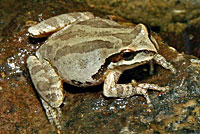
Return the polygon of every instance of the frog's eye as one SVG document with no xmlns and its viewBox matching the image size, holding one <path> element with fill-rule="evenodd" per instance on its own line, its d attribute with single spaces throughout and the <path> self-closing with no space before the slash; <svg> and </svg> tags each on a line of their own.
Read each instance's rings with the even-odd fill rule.
<svg viewBox="0 0 200 134">
<path fill-rule="evenodd" d="M 121 55 L 124 60 L 129 61 L 127 60 L 132 60 L 136 54 L 134 51 L 127 49 L 122 51 L 121 50 Z"/>
</svg>

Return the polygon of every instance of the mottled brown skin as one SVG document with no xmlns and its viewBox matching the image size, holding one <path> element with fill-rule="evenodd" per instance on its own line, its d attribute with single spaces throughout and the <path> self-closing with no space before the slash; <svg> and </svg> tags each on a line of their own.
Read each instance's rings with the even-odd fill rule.
<svg viewBox="0 0 200 134">
<path fill-rule="evenodd" d="M 97 85 L 104 82 L 104 87 L 103 92 L 106 97 L 127 97 L 138 94 L 144 95 L 149 105 L 152 105 L 147 93 L 147 89 L 151 89 L 161 91 L 166 91 L 168 87 L 160 87 L 154 84 L 143 83 L 141 84 L 134 82 L 131 84 L 117 84 L 119 77 L 125 70 L 130 69 L 143 64 L 148 63 L 153 61 L 167 69 L 170 69 L 173 73 L 175 70 L 171 64 L 165 60 L 166 59 L 157 53 L 157 44 L 155 39 L 148 34 L 146 27 L 142 23 L 132 28 L 122 26 L 115 22 L 106 19 L 96 18 L 90 13 L 88 12 L 85 13 L 74 13 L 61 15 L 40 23 L 37 25 L 29 28 L 29 32 L 35 37 L 39 37 L 42 35 L 50 33 L 56 29 L 61 29 L 61 30 L 51 35 L 45 43 L 40 47 L 36 53 L 36 56 L 29 56 L 27 63 L 33 83 L 40 96 L 48 118 L 50 122 L 55 124 L 59 128 L 61 128 L 60 122 L 61 114 L 59 107 L 62 103 L 64 98 L 62 84 L 62 80 L 75 86 L 85 87 Z M 67 25 L 62 23 L 67 22 Z M 68 26 L 69 22 L 73 24 L 69 25 Z M 61 26 L 64 26 L 63 30 Z"/>
</svg>

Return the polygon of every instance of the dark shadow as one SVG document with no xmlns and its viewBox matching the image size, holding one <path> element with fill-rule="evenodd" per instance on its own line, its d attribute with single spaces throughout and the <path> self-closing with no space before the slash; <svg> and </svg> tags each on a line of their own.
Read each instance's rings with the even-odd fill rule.
<svg viewBox="0 0 200 134">
<path fill-rule="evenodd" d="M 47 37 L 38 38 L 34 38 L 29 36 L 29 38 L 28 39 L 31 44 L 41 43 L 47 40 Z"/>
</svg>

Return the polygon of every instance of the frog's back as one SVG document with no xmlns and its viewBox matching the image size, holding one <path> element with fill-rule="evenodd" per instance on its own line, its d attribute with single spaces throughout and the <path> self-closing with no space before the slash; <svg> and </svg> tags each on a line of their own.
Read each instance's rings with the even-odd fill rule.
<svg viewBox="0 0 200 134">
<path fill-rule="evenodd" d="M 91 20 L 85 21 L 75 24 L 73 24 L 53 34 L 40 48 L 37 52 L 40 58 L 47 59 L 56 70 L 61 77 L 65 81 L 71 84 L 78 86 L 88 86 L 95 85 L 100 83 L 104 80 L 100 75 L 96 75 L 100 70 L 103 65 L 104 65 L 106 57 L 109 57 L 113 52 L 118 52 L 121 46 L 131 42 L 128 35 L 133 31 L 132 29 L 123 27 L 117 23 L 109 20 L 97 18 Z M 93 76 L 100 76 L 94 78 Z"/>
</svg>

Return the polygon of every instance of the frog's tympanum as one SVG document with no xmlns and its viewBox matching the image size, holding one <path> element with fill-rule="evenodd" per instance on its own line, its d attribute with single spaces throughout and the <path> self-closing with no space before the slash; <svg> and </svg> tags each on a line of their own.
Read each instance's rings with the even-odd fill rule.
<svg viewBox="0 0 200 134">
<path fill-rule="evenodd" d="M 175 70 L 171 63 L 167 62 L 166 59 L 157 52 L 158 48 L 156 40 L 148 33 L 147 29 L 143 24 L 139 24 L 134 27 L 125 27 L 113 21 L 96 17 L 90 12 L 76 12 L 61 15 L 45 20 L 38 24 L 29 28 L 28 31 L 32 37 L 36 38 L 50 36 L 41 47 L 37 51 L 35 56 L 29 56 L 27 60 L 27 64 L 32 81 L 39 95 L 47 116 L 50 122 L 60 128 L 61 126 L 60 122 L 61 114 L 60 106 L 63 102 L 64 97 L 63 92 L 62 81 L 75 86 L 82 87 L 94 86 L 99 84 L 104 83 L 103 92 L 104 96 L 109 97 L 122 97 L 120 98 L 129 97 L 135 95 L 142 95 L 146 98 L 148 106 L 152 104 L 147 93 L 148 88 L 159 91 L 166 91 L 169 87 L 160 87 L 156 84 L 142 83 L 138 83 L 133 80 L 132 83 L 126 84 L 119 84 L 117 83 L 120 76 L 125 70 L 131 69 L 143 64 L 155 62 L 165 68 L 175 72 Z"/>
</svg>

